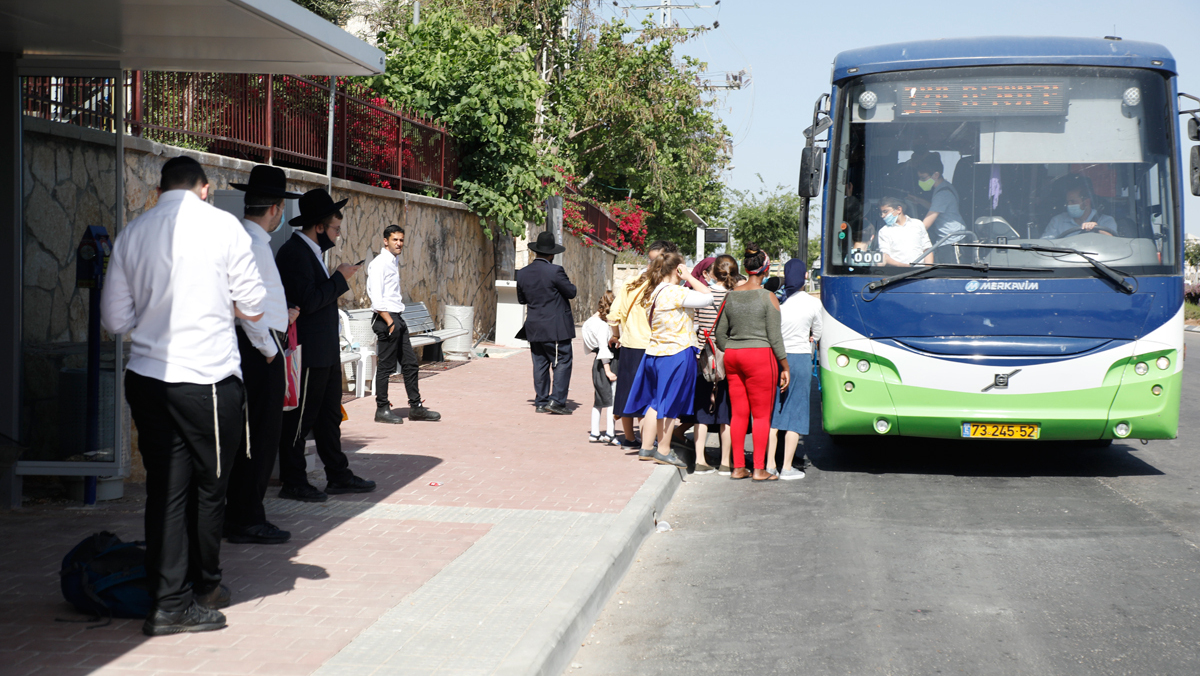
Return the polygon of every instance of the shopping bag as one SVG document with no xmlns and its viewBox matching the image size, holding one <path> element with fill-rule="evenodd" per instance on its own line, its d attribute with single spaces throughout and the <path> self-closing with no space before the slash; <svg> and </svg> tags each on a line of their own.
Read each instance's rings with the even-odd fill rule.
<svg viewBox="0 0 1200 676">
<path fill-rule="evenodd" d="M 339 407 L 341 408 L 341 420 L 344 421 L 348 421 L 348 415 L 344 406 Z"/>
<path fill-rule="evenodd" d="M 297 408 L 300 404 L 301 390 L 302 386 L 301 379 L 301 347 L 298 343 L 295 324 L 291 323 L 288 328 L 288 347 L 284 352 L 286 379 L 286 390 L 283 410 L 287 411 Z"/>
</svg>

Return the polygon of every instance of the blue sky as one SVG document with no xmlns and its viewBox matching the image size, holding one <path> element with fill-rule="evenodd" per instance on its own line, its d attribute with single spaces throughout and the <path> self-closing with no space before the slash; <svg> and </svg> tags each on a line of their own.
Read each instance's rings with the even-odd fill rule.
<svg viewBox="0 0 1200 676">
<path fill-rule="evenodd" d="M 739 189 L 758 189 L 760 173 L 767 185 L 796 186 L 799 150 L 803 145 L 802 130 L 809 125 L 814 100 L 829 89 L 830 66 L 835 54 L 846 49 L 912 40 L 987 35 L 1051 35 L 1093 37 L 1114 36 L 1163 44 L 1177 60 L 1180 90 L 1200 96 L 1200 0 L 992 0 L 984 3 L 977 0 L 904 2 L 872 0 L 723 0 L 717 9 L 674 10 L 674 18 L 682 27 L 719 21 L 721 26 L 680 49 L 708 63 L 708 70 L 716 72 L 753 68 L 753 87 L 728 93 L 720 113 L 734 136 L 734 169 L 726 174 L 727 185 Z M 1200 225 L 1200 199 L 1188 193 L 1184 208 Z M 675 4 L 713 5 L 713 0 L 673 0 Z M 621 6 L 653 4 L 655 0 L 620 0 Z M 604 2 L 606 17 L 614 16 L 612 2 Z M 637 23 L 646 12 L 631 12 L 630 19 Z"/>
</svg>

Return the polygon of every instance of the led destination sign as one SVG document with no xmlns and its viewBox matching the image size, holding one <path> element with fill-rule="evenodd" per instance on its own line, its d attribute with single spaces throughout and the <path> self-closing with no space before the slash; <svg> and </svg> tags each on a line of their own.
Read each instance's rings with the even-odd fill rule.
<svg viewBox="0 0 1200 676">
<path fill-rule="evenodd" d="M 1063 115 L 1066 111 L 1066 82 L 1056 81 L 1030 82 L 1026 81 L 961 80 L 949 82 L 902 83 L 898 85 L 896 110 L 900 116 L 940 115 L 944 116 L 999 115 Z"/>
</svg>

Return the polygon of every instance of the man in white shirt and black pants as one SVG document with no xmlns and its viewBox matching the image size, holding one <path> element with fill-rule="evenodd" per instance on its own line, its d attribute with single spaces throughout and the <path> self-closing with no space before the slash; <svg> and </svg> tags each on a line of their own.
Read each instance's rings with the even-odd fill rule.
<svg viewBox="0 0 1200 676">
<path fill-rule="evenodd" d="M 378 256 L 368 265 L 367 290 L 374 311 L 372 327 L 377 337 L 377 364 L 375 388 L 377 407 L 375 422 L 399 424 L 404 420 L 392 412 L 388 394 L 389 376 L 394 373 L 399 360 L 409 404 L 409 420 L 440 421 L 440 414 L 424 407 L 418 387 L 419 361 L 411 344 L 408 328 L 402 316 L 404 309 L 399 272 L 399 257 L 404 245 L 405 232 L 401 226 L 392 224 L 383 230 L 384 245 Z"/>
<path fill-rule="evenodd" d="M 237 321 L 237 338 L 246 393 L 248 438 L 244 434 L 241 448 L 235 457 L 227 493 L 224 529 L 224 537 L 232 543 L 279 544 L 290 540 L 290 534 L 267 521 L 263 501 L 278 452 L 286 384 L 283 350 L 287 348 L 287 327 L 299 314 L 298 309 L 288 309 L 284 290 L 270 245 L 271 234 L 281 226 L 285 199 L 298 199 L 301 195 L 286 191 L 286 175 L 281 168 L 258 164 L 251 172 L 247 184 L 231 183 L 231 187 L 245 192 L 243 226 L 252 239 L 252 251 L 267 292 L 263 318 L 257 322 Z"/>
<path fill-rule="evenodd" d="M 116 240 L 102 297 L 102 324 L 110 334 L 129 334 L 132 352 L 125 377 L 125 391 L 139 435 L 139 448 L 147 472 L 145 521 L 146 569 L 155 607 L 142 626 L 148 636 L 219 629 L 227 623 L 219 608 L 229 605 L 230 592 L 221 582 L 220 543 L 229 470 L 245 428 L 243 412 L 244 394 L 234 324 L 235 316 L 254 322 L 262 316 L 266 292 L 252 252 L 250 238 L 235 217 L 206 203 L 209 182 L 200 164 L 188 157 L 176 157 L 163 166 L 157 204 L 122 230 Z"/>
</svg>

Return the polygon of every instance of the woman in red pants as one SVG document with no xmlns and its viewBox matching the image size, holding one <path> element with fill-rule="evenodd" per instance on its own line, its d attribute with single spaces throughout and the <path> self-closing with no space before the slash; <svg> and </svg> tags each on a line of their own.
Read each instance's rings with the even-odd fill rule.
<svg viewBox="0 0 1200 676">
<path fill-rule="evenodd" d="M 724 351 L 724 362 L 732 410 L 731 432 L 732 438 L 732 479 L 742 479 L 752 476 L 745 466 L 744 444 L 750 418 L 754 418 L 754 481 L 769 481 L 779 478 L 766 471 L 765 464 L 776 386 L 786 390 L 789 375 L 781 328 L 781 316 L 777 297 L 762 287 L 763 280 L 769 273 L 770 266 L 769 257 L 754 244 L 747 244 L 743 263 L 748 279 L 728 293 L 715 332 L 716 345 Z"/>
</svg>

